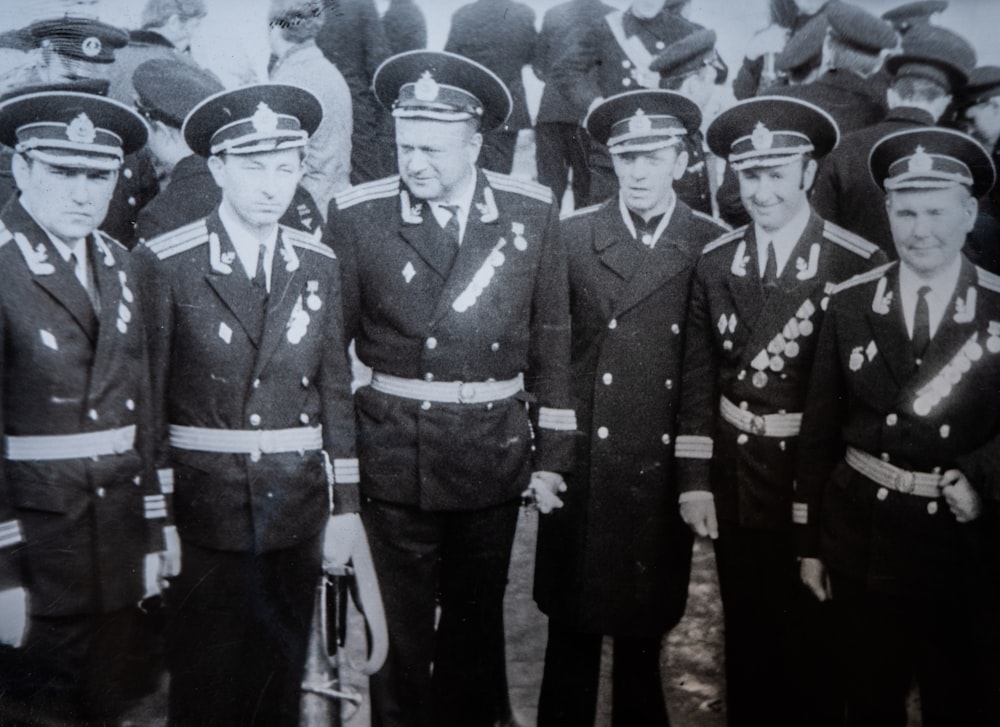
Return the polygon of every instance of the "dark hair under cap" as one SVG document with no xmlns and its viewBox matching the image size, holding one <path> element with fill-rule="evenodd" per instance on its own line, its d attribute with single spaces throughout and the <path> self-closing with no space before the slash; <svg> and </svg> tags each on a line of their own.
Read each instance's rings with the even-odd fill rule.
<svg viewBox="0 0 1000 727">
<path fill-rule="evenodd" d="M 133 83 L 136 93 L 136 108 L 143 115 L 152 120 L 158 120 L 179 129 L 188 113 L 199 103 L 210 96 L 223 91 L 224 87 L 212 73 L 193 65 L 166 58 L 155 58 L 144 62 L 137 67 L 133 74 Z"/>
</svg>

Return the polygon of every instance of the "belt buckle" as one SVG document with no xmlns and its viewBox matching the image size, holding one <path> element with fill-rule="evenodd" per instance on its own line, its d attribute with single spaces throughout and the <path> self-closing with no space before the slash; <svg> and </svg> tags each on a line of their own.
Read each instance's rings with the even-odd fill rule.
<svg viewBox="0 0 1000 727">
<path fill-rule="evenodd" d="M 459 385 L 458 392 L 458 397 L 459 403 L 470 403 L 474 401 L 476 396 L 476 386 L 471 383 L 464 382 Z"/>
<path fill-rule="evenodd" d="M 911 494 L 915 491 L 916 485 L 916 481 L 914 473 L 909 471 L 902 471 L 895 473 L 893 480 L 894 489 L 905 494 Z"/>
<path fill-rule="evenodd" d="M 258 432 L 257 451 L 261 453 L 275 453 L 277 444 L 275 434 L 273 431 L 265 430 L 261 430 Z"/>
<path fill-rule="evenodd" d="M 129 430 L 127 428 L 117 432 L 113 435 L 111 444 L 113 453 L 117 456 L 126 452 L 130 449 L 132 444 Z"/>
<path fill-rule="evenodd" d="M 758 436 L 765 436 L 767 429 L 766 421 L 764 416 L 759 415 L 755 415 L 751 418 L 750 425 L 751 433 Z"/>
</svg>

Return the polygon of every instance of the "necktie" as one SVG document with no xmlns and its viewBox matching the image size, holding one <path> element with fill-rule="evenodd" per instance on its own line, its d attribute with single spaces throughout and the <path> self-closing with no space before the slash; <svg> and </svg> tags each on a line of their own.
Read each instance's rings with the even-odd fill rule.
<svg viewBox="0 0 1000 727">
<path fill-rule="evenodd" d="M 457 217 L 459 210 L 459 205 L 441 205 L 441 208 L 447 210 L 451 215 L 443 228 L 447 236 L 454 244 L 456 248 L 460 245 L 460 225 Z"/>
<path fill-rule="evenodd" d="M 96 313 L 100 313 L 100 305 L 95 284 L 91 276 L 89 267 L 86 264 L 86 248 L 84 243 L 71 252 L 71 261 L 74 267 L 74 272 L 75 276 L 86 293 Z"/>
<path fill-rule="evenodd" d="M 767 258 L 763 274 L 762 283 L 765 294 L 770 294 L 777 286 L 778 281 L 776 255 L 773 242 L 769 242 L 767 248 Z"/>
<path fill-rule="evenodd" d="M 915 357 L 919 361 L 923 356 L 930 342 L 930 331 L 929 306 L 926 297 L 931 290 L 930 286 L 922 286 L 917 292 L 917 300 L 915 308 L 912 343 Z"/>
<path fill-rule="evenodd" d="M 252 285 L 258 292 L 262 299 L 266 299 L 268 294 L 267 291 L 267 280 L 265 266 L 265 261 L 267 248 L 265 244 L 260 244 L 255 274 L 252 280 Z"/>
</svg>

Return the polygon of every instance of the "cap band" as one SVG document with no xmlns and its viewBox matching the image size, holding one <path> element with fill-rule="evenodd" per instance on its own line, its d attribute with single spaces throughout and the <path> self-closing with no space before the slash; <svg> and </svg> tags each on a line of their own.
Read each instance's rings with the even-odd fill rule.
<svg viewBox="0 0 1000 727">
<path fill-rule="evenodd" d="M 438 83 L 429 71 L 425 71 L 418 81 L 404 84 L 400 87 L 397 99 L 393 104 L 392 115 L 397 118 L 425 118 L 444 121 L 456 121 L 481 118 L 483 114 L 483 105 L 477 97 L 463 89 L 451 85 Z"/>
<path fill-rule="evenodd" d="M 123 161 L 122 138 L 112 131 L 95 127 L 88 116 L 81 112 L 70 123 L 54 122 L 37 122 L 23 125 L 17 129 L 15 151 L 22 154 L 29 153 L 33 157 L 54 165 L 106 169 L 118 169 Z"/>
<path fill-rule="evenodd" d="M 219 128 L 212 136 L 210 142 L 210 155 L 216 155 L 221 153 L 246 154 L 306 146 L 310 134 L 301 128 L 299 120 L 291 115 L 274 113 L 264 102 L 260 102 L 252 117 L 234 121 Z"/>
<path fill-rule="evenodd" d="M 758 166 L 779 166 L 790 162 L 803 154 L 809 153 L 815 150 L 813 143 L 805 134 L 794 131 L 771 131 L 762 122 L 758 122 L 752 134 L 738 138 L 731 145 L 729 160 L 732 167 L 737 170 Z"/>
<path fill-rule="evenodd" d="M 912 155 L 898 159 L 889 166 L 888 173 L 884 181 L 884 187 L 887 191 L 913 189 L 942 189 L 957 186 L 973 186 L 974 180 L 971 170 L 965 163 L 951 156 L 927 153 L 922 146 L 918 146 Z"/>
<path fill-rule="evenodd" d="M 611 153 L 621 153 L 627 151 L 648 151 L 676 144 L 682 136 L 686 135 L 686 128 L 676 117 L 668 115 L 647 115 L 639 108 L 633 116 L 614 122 L 606 145 Z"/>
</svg>

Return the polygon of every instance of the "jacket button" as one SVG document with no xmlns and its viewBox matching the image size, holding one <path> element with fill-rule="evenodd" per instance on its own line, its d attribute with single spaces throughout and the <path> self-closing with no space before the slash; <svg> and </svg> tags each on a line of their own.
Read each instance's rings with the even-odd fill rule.
<svg viewBox="0 0 1000 727">
<path fill-rule="evenodd" d="M 672 333 L 676 335 L 680 333 L 680 328 L 679 324 L 675 323 L 671 325 L 671 329 Z"/>
<path fill-rule="evenodd" d="M 432 350 L 436 348 L 438 344 L 438 340 L 434 337 L 430 337 L 426 339 L 425 344 L 428 349 Z"/>
<path fill-rule="evenodd" d="M 102 487 L 98 487 L 95 491 L 95 495 L 99 498 L 104 498 L 106 494 L 106 490 Z"/>
<path fill-rule="evenodd" d="M 254 389 L 258 389 L 260 385 L 261 382 L 259 378 L 256 378 L 252 383 L 253 390 Z"/>
<path fill-rule="evenodd" d="M 628 87 L 632 85 L 632 80 L 629 78 L 623 78 L 622 80 L 622 84 L 624 87 Z"/>
<path fill-rule="evenodd" d="M 889 413 L 886 418 L 886 424 L 889 426 L 895 426 L 898 421 L 898 415 L 895 413 Z"/>
<path fill-rule="evenodd" d="M 670 389 L 674 388 L 673 387 L 673 383 L 672 379 L 666 379 L 665 382 L 665 388 Z"/>
<path fill-rule="evenodd" d="M 597 432 L 597 436 L 602 440 L 608 438 L 609 434 L 609 429 L 603 426 L 598 428 Z"/>
<path fill-rule="evenodd" d="M 927 504 L 927 511 L 929 515 L 935 515 L 938 511 L 938 503 L 935 501 L 933 501 Z"/>
<path fill-rule="evenodd" d="M 740 401 L 739 408 L 744 411 L 748 410 L 748 402 L 744 401 Z"/>
<path fill-rule="evenodd" d="M 608 372 L 603 374 L 602 378 L 602 382 L 606 385 L 611 385 L 613 381 L 612 373 Z"/>
<path fill-rule="evenodd" d="M 309 386 L 310 381 L 308 377 L 304 376 L 301 380 L 301 385 L 305 388 Z"/>
<path fill-rule="evenodd" d="M 500 347 L 500 346 L 499 342 L 493 342 L 490 347 L 491 351 L 495 352 L 499 351 Z"/>
<path fill-rule="evenodd" d="M 746 444 L 749 439 L 748 435 L 745 433 L 741 433 L 737 438 L 737 444 L 742 445 Z"/>
<path fill-rule="evenodd" d="M 123 174 L 126 179 L 131 179 L 133 175 L 133 172 L 131 168 L 126 167 L 123 171 Z"/>
<path fill-rule="evenodd" d="M 950 425 L 946 424 L 942 424 L 940 428 L 939 432 L 942 439 L 947 439 L 950 435 Z"/>
<path fill-rule="evenodd" d="M 135 403 L 133 399 L 127 399 L 125 403 L 126 410 L 133 411 L 135 410 Z"/>
<path fill-rule="evenodd" d="M 308 424 L 310 420 L 310 418 L 308 414 L 304 413 L 302 413 L 299 418 L 300 422 L 304 424 Z"/>
<path fill-rule="evenodd" d="M 608 326 L 609 329 L 612 330 L 616 329 L 618 324 L 617 325 L 617 320 L 614 318 L 609 321 Z"/>
<path fill-rule="evenodd" d="M 779 450 L 783 452 L 787 450 L 787 444 L 785 440 L 781 440 L 780 442 L 779 440 Z"/>
<path fill-rule="evenodd" d="M 745 370 L 741 370 L 738 375 L 737 378 L 740 382 L 741 381 L 745 380 L 747 373 Z"/>
<path fill-rule="evenodd" d="M 881 487 L 877 492 L 876 496 L 879 501 L 883 501 L 887 499 L 889 492 L 887 488 Z"/>
<path fill-rule="evenodd" d="M 671 437 L 670 434 L 663 434 L 661 438 L 662 443 L 665 445 L 670 445 L 671 441 Z"/>
<path fill-rule="evenodd" d="M 889 462 L 890 460 L 890 455 L 887 453 L 883 452 L 880 456 L 881 461 L 885 462 Z"/>
<path fill-rule="evenodd" d="M 94 409 L 90 409 L 87 414 L 88 418 L 92 420 L 93 421 L 97 421 L 98 419 L 98 412 Z"/>
<path fill-rule="evenodd" d="M 128 197 L 127 202 L 129 206 L 136 206 L 137 201 L 135 197 L 132 196 Z"/>
<path fill-rule="evenodd" d="M 431 409 L 431 402 L 429 401 L 423 401 L 421 405 L 421 409 L 424 411 L 427 411 Z"/>
<path fill-rule="evenodd" d="M 252 426 L 259 426 L 261 422 L 261 418 L 259 414 L 254 413 L 249 416 L 249 421 Z"/>
<path fill-rule="evenodd" d="M 424 374 L 424 380 L 428 382 L 432 382 L 434 379 L 434 375 L 429 372 Z"/>
</svg>

